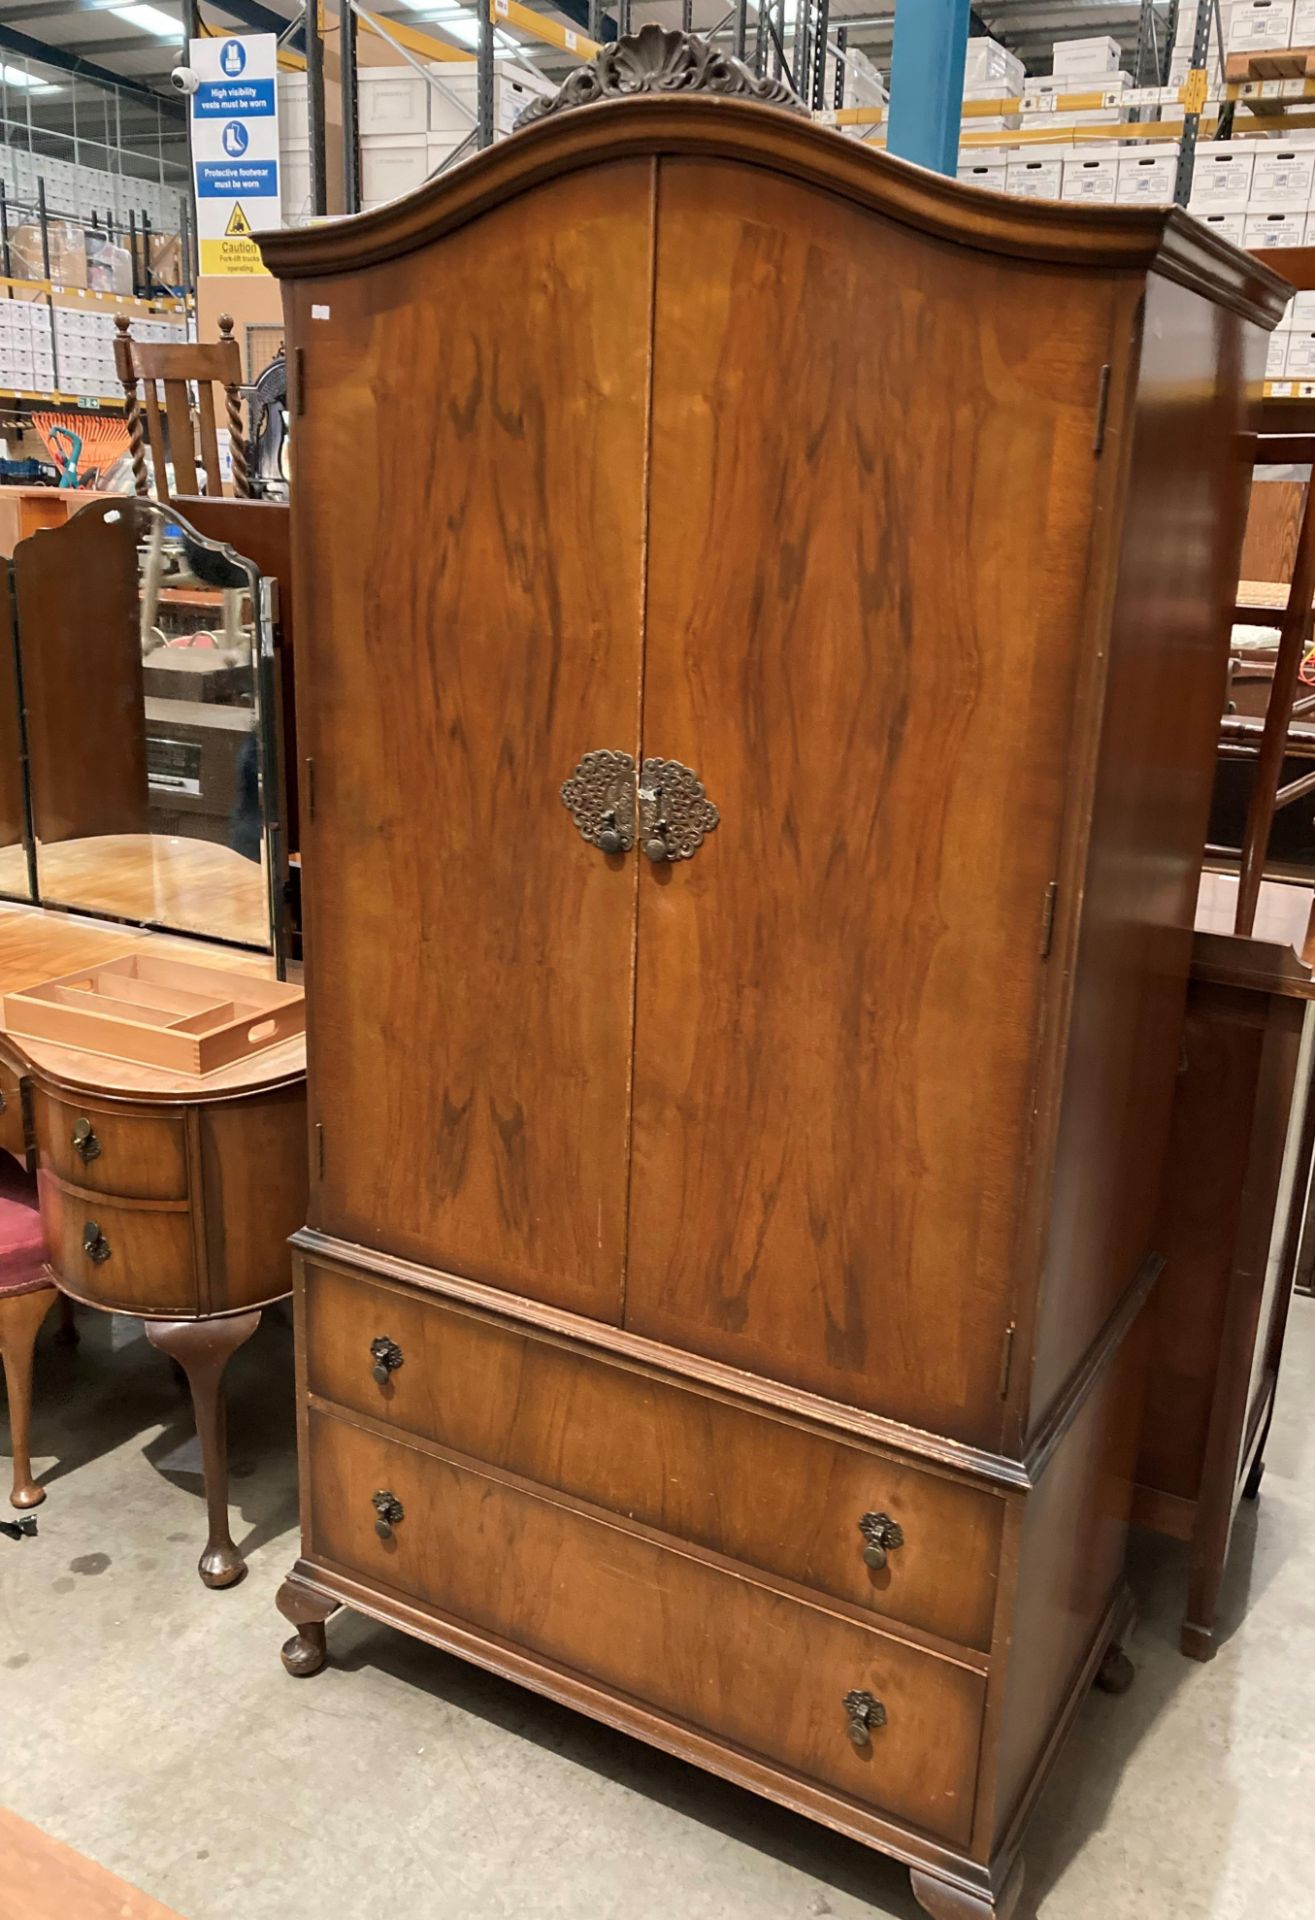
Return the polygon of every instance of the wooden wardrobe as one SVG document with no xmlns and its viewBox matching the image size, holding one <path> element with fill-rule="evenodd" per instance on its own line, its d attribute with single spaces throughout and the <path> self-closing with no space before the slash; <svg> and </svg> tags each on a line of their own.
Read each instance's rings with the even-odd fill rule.
<svg viewBox="0 0 1315 1920">
<path fill-rule="evenodd" d="M 1125 1623 L 1124 1544 L 1136 1451 L 1144 1305 L 1161 1263 L 1151 1233 L 1175 1070 L 1248 472 L 1238 439 L 1284 294 L 1271 273 L 1180 214 L 1008 202 L 876 155 L 752 96 L 762 85 L 684 36 L 649 27 L 572 81 L 538 124 L 379 212 L 261 243 L 284 288 L 294 376 L 294 529 L 310 1029 L 312 1217 L 298 1240 L 303 1554 L 281 1595 L 295 1674 L 323 1663 L 327 1614 L 345 1602 L 688 1758 L 908 1862 L 919 1902 L 941 1920 L 1010 1910 L 1025 1819 L 1066 1726 Z"/>
</svg>

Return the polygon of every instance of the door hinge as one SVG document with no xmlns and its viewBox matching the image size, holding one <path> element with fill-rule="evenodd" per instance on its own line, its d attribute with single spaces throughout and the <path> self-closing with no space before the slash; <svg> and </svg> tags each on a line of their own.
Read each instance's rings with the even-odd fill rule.
<svg viewBox="0 0 1315 1920">
<path fill-rule="evenodd" d="M 1045 958 L 1049 957 L 1052 948 L 1058 889 L 1057 881 L 1052 880 L 1047 886 L 1044 900 L 1040 950 L 1040 957 Z"/>
<path fill-rule="evenodd" d="M 311 820 L 315 819 L 316 803 L 315 764 L 312 757 L 307 756 L 304 763 L 305 771 L 305 792 L 307 817 Z"/>
<path fill-rule="evenodd" d="M 298 345 L 294 350 L 293 365 L 294 415 L 299 417 L 305 414 L 305 349 Z"/>
<path fill-rule="evenodd" d="M 325 1163 L 325 1152 L 324 1127 L 322 1123 L 315 1123 L 316 1161 L 317 1177 L 323 1179 Z"/>
<path fill-rule="evenodd" d="M 1002 1346 L 999 1380 L 999 1396 L 1001 1400 L 1007 1400 L 1011 1373 L 1016 1327 L 1012 1322 L 1005 1330 Z"/>
<path fill-rule="evenodd" d="M 1093 455 L 1099 457 L 1103 450 L 1105 438 L 1111 378 L 1111 366 L 1107 363 L 1101 367 L 1099 376 L 1096 419 L 1093 441 Z"/>
</svg>

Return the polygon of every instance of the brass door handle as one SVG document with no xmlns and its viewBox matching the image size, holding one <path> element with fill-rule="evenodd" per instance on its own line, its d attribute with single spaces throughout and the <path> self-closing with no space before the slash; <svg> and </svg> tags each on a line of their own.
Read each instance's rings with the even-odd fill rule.
<svg viewBox="0 0 1315 1920">
<path fill-rule="evenodd" d="M 387 1385 L 391 1373 L 404 1365 L 404 1356 L 400 1346 L 388 1337 L 380 1336 L 373 1340 L 370 1348 L 373 1364 L 372 1368 L 373 1378 L 379 1386 Z"/>
<path fill-rule="evenodd" d="M 643 762 L 638 793 L 641 840 L 645 854 L 655 864 L 691 859 L 706 835 L 718 826 L 720 817 L 717 807 L 708 799 L 703 783 L 695 771 L 677 761 L 648 758 Z"/>
<path fill-rule="evenodd" d="M 848 1723 L 848 1736 L 856 1750 L 863 1751 L 870 1747 L 872 1731 L 885 1726 L 887 1717 L 884 1705 L 867 1690 L 854 1690 L 846 1694 L 843 1704 Z"/>
<path fill-rule="evenodd" d="M 86 1256 L 96 1264 L 101 1264 L 110 1257 L 111 1248 L 98 1224 L 89 1219 L 84 1226 L 82 1237 L 82 1247 Z"/>
<path fill-rule="evenodd" d="M 631 754 L 603 749 L 584 754 L 574 773 L 560 786 L 560 795 L 583 839 L 608 855 L 623 854 L 634 846 L 635 762 Z"/>
<path fill-rule="evenodd" d="M 86 1165 L 98 1157 L 102 1152 L 101 1144 L 94 1131 L 91 1121 L 85 1117 L 80 1117 L 75 1123 L 70 1141 L 74 1149 Z"/>
<path fill-rule="evenodd" d="M 389 1490 L 379 1490 L 372 1497 L 372 1504 L 376 1515 L 375 1530 L 380 1539 L 387 1540 L 393 1538 L 393 1528 L 404 1519 L 404 1509 L 399 1499 Z"/>
<path fill-rule="evenodd" d="M 857 1524 L 864 1541 L 863 1558 L 868 1566 L 875 1569 L 884 1568 L 887 1564 L 888 1553 L 902 1546 L 905 1542 L 902 1527 L 884 1512 L 869 1512 L 864 1514 Z"/>
</svg>

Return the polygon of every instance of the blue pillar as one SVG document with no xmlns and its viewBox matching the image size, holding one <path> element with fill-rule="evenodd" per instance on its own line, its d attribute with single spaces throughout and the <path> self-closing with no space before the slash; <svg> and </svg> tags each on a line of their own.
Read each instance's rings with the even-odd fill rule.
<svg viewBox="0 0 1315 1920">
<path fill-rule="evenodd" d="M 890 95 L 888 150 L 893 154 L 953 177 L 957 168 L 965 56 L 969 30 L 970 0 L 896 0 Z"/>
</svg>

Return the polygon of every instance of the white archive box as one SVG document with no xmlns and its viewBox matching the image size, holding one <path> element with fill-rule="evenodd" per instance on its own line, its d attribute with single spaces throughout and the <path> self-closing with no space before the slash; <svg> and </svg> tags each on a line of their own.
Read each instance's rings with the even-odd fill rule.
<svg viewBox="0 0 1315 1920">
<path fill-rule="evenodd" d="M 1067 201 L 1080 201 L 1113 205 L 1116 201 L 1120 161 L 1117 152 L 1096 153 L 1074 147 L 1065 157 L 1063 163 L 1062 198 Z"/>
<path fill-rule="evenodd" d="M 1006 175 L 1009 156 L 1004 149 L 980 148 L 961 150 L 957 170 L 959 182 L 1002 193 L 1006 191 Z"/>
<path fill-rule="evenodd" d="M 1287 208 L 1304 209 L 1310 205 L 1315 184 L 1315 139 L 1308 135 L 1301 139 L 1255 142 L 1251 208 L 1267 211 Z"/>
<path fill-rule="evenodd" d="M 1284 322 L 1290 330 L 1300 330 L 1315 333 L 1315 291 L 1297 291 L 1290 302 L 1284 317 Z"/>
<path fill-rule="evenodd" d="M 1192 217 L 1223 239 L 1240 248 L 1245 246 L 1246 241 L 1245 230 L 1247 217 L 1244 211 L 1238 211 L 1203 213 L 1192 207 Z"/>
<path fill-rule="evenodd" d="M 1294 0 L 1236 0 L 1229 17 L 1227 47 L 1230 52 L 1288 48 L 1290 44 L 1294 12 Z"/>
<path fill-rule="evenodd" d="M 1297 247 L 1304 246 L 1307 220 L 1306 213 L 1290 210 L 1259 212 L 1253 210 L 1246 216 L 1245 231 L 1245 247 L 1251 251 Z"/>
<path fill-rule="evenodd" d="M 1304 47 L 1315 47 L 1315 0 L 1295 0 L 1291 44 L 1293 48 Z"/>
<path fill-rule="evenodd" d="M 1255 158 L 1249 142 L 1246 146 L 1221 143 L 1216 146 L 1204 145 L 1198 147 L 1195 160 L 1189 210 L 1195 213 L 1245 211 L 1250 202 Z"/>
<path fill-rule="evenodd" d="M 1053 42 L 1052 72 L 1058 76 L 1096 76 L 1117 71 L 1121 62 L 1122 50 L 1119 42 L 1108 35 Z"/>
<path fill-rule="evenodd" d="M 362 206 L 367 209 L 415 190 L 423 185 L 428 173 L 426 133 L 362 136 L 360 143 L 360 177 Z"/>
<path fill-rule="evenodd" d="M 424 133 L 428 131 L 430 85 L 424 75 L 412 69 L 390 69 L 360 72 L 358 92 L 359 136 Z"/>
<path fill-rule="evenodd" d="M 1074 149 L 1058 145 L 1034 145 L 1009 154 L 1006 170 L 1006 193 L 1017 197 L 1060 200 L 1062 195 L 1064 160 Z"/>
<path fill-rule="evenodd" d="M 1315 331 L 1295 330 L 1283 335 L 1270 335 L 1271 343 L 1277 338 L 1282 338 L 1286 349 L 1283 375 L 1271 374 L 1267 360 L 1266 379 L 1284 377 L 1305 380 L 1315 378 Z"/>
<path fill-rule="evenodd" d="M 1173 202 L 1179 156 L 1179 144 L 1175 142 L 1150 143 L 1135 149 L 1121 149 L 1118 158 L 1117 201 L 1125 205 L 1146 204 L 1167 205 Z"/>
<path fill-rule="evenodd" d="M 964 86 L 977 87 L 1005 83 L 1000 90 L 1007 95 L 1021 91 L 1025 71 L 1022 61 L 1002 45 L 989 37 L 973 37 L 967 43 L 964 76 Z"/>
</svg>

